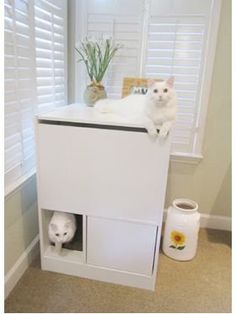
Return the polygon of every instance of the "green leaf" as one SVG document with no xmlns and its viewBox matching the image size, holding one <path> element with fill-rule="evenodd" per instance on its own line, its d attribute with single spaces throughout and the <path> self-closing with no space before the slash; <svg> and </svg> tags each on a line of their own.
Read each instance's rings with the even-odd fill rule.
<svg viewBox="0 0 236 314">
<path fill-rule="evenodd" d="M 168 247 L 176 249 L 177 248 L 173 245 L 171 245 Z"/>
<path fill-rule="evenodd" d="M 93 42 L 86 37 L 81 43 L 79 48 L 75 47 L 75 49 L 79 56 L 78 62 L 82 62 L 86 65 L 87 72 L 91 80 L 91 81 L 95 81 L 99 83 L 102 80 L 111 60 L 114 56 L 118 49 L 122 47 L 121 45 L 113 44 L 112 40 L 108 39 L 102 42 Z"/>
<path fill-rule="evenodd" d="M 179 250 L 182 250 L 186 247 L 184 246 L 180 246 L 176 248 Z"/>
</svg>

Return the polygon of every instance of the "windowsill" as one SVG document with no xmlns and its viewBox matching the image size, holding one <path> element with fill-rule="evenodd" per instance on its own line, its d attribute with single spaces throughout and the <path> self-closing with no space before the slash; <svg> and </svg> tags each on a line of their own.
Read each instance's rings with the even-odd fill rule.
<svg viewBox="0 0 236 314">
<path fill-rule="evenodd" d="M 175 162 L 187 164 L 191 164 L 196 165 L 200 163 L 203 158 L 204 157 L 200 154 L 194 154 L 176 153 L 171 153 L 170 157 L 170 161 L 173 162 Z"/>
<path fill-rule="evenodd" d="M 31 180 L 36 173 L 36 169 L 34 167 L 34 169 L 23 176 L 7 187 L 5 189 L 5 199 L 7 199 L 12 195 L 15 193 L 22 187 L 30 180 Z"/>
</svg>

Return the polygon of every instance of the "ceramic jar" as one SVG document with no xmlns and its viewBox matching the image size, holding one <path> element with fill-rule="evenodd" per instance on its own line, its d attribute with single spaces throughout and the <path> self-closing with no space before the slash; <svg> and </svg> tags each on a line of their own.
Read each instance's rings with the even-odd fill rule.
<svg viewBox="0 0 236 314">
<path fill-rule="evenodd" d="M 198 204 L 192 200 L 186 199 L 177 199 L 173 201 L 173 205 L 168 208 L 167 216 L 164 233 L 163 242 L 163 250 L 166 255 L 172 258 L 177 260 L 184 261 L 190 260 L 196 255 L 198 240 L 198 235 L 200 223 L 200 215 L 198 211 Z"/>
</svg>

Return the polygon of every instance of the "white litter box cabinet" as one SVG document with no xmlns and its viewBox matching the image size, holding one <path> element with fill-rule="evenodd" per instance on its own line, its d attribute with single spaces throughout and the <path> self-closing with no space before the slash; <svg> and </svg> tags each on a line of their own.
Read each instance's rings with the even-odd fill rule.
<svg viewBox="0 0 236 314">
<path fill-rule="evenodd" d="M 168 170 L 170 147 L 170 135 L 165 139 L 151 139 L 142 125 L 119 121 L 110 115 L 98 114 L 95 109 L 78 105 L 70 105 L 36 117 L 38 202 L 41 252 L 41 269 L 131 286 L 154 290 L 157 269 L 163 212 Z M 61 254 L 57 254 L 48 238 L 48 224 L 54 210 L 72 213 L 76 214 L 78 227 L 74 242 L 64 247 Z"/>
</svg>

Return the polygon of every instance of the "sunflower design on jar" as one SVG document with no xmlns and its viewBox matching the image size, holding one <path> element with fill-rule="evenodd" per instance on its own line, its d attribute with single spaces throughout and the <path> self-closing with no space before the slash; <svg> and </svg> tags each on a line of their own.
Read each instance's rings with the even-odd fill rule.
<svg viewBox="0 0 236 314">
<path fill-rule="evenodd" d="M 184 234 L 181 232 L 177 231 L 173 230 L 175 231 L 172 231 L 170 236 L 171 240 L 171 244 L 172 243 L 169 247 L 174 249 L 183 250 L 185 247 L 185 242 L 186 238 Z"/>
</svg>

